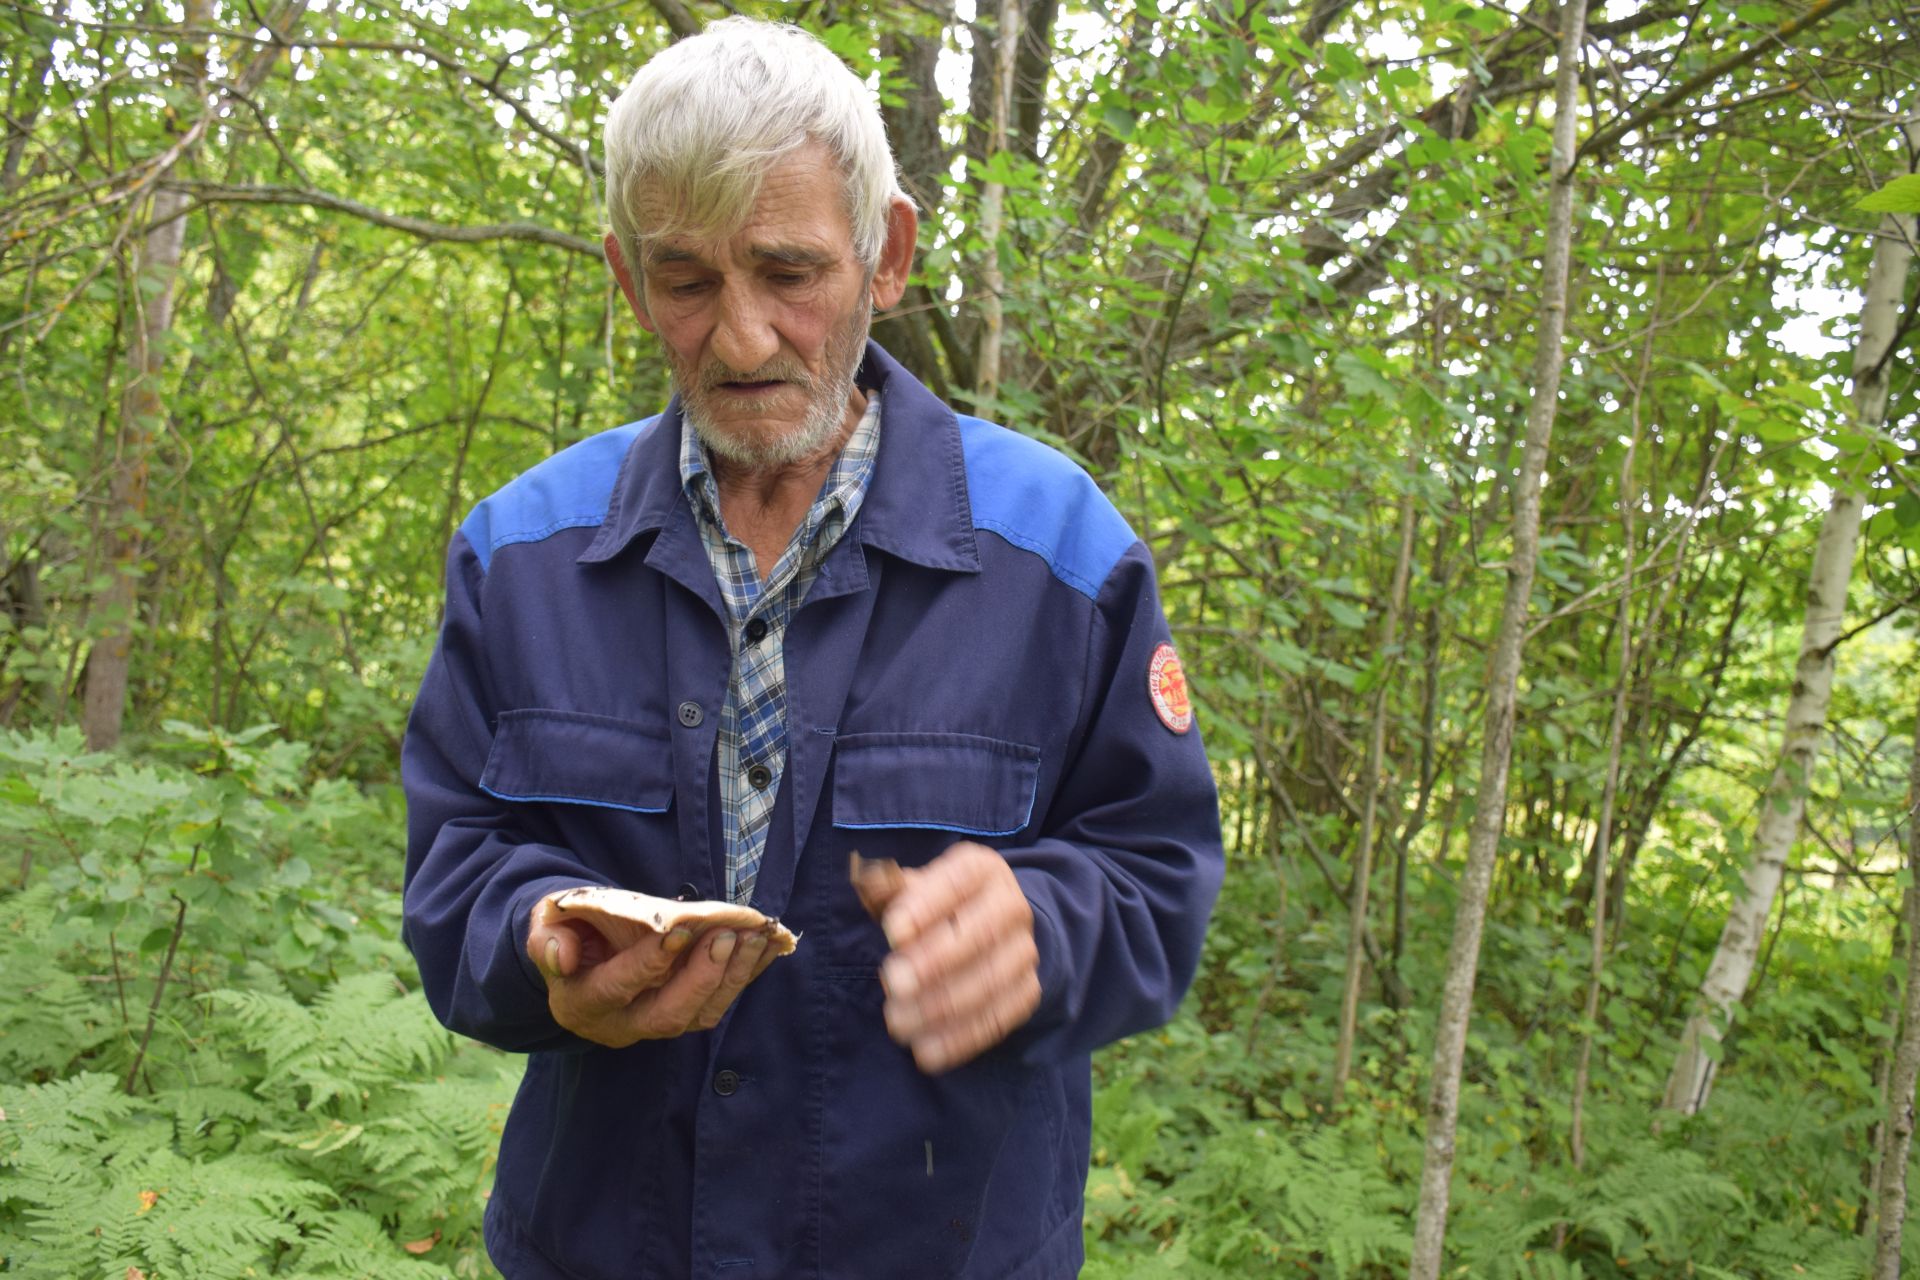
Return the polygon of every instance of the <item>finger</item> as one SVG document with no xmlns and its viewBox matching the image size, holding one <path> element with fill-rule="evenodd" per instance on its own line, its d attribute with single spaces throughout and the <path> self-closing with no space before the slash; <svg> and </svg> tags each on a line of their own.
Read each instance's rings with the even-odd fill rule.
<svg viewBox="0 0 1920 1280">
<path fill-rule="evenodd" d="M 768 937 L 764 931 L 756 931 L 741 937 L 729 961 L 721 982 L 694 1019 L 694 1028 L 703 1030 L 710 1029 L 718 1024 L 735 998 L 759 974 L 768 949 Z"/>
<path fill-rule="evenodd" d="M 1011 871 L 995 851 L 970 842 L 959 842 L 907 879 L 880 919 L 890 945 L 897 950 L 909 945 L 932 925 L 956 914 L 961 905 L 975 894 L 992 874 Z"/>
<path fill-rule="evenodd" d="M 885 1007 L 885 1016 L 890 1034 L 901 1044 L 926 1035 L 943 1035 L 965 1027 L 998 1002 L 1006 1005 L 1009 1016 L 1017 1015 L 1022 1023 L 1033 1008 L 1022 1006 L 1030 989 L 1037 996 L 1037 949 L 1030 935 L 1010 937 L 966 966 L 947 974 L 908 997 L 896 996 L 890 989 Z"/>
<path fill-rule="evenodd" d="M 586 921 L 562 919 L 536 920 L 530 926 L 527 950 L 530 957 L 546 977 L 555 978 L 571 976 L 606 959 L 614 950 L 601 933 Z"/>
<path fill-rule="evenodd" d="M 581 1002 L 610 1010 L 622 1007 L 644 992 L 661 986 L 668 978 L 680 956 L 694 939 L 687 929 L 677 929 L 666 935 L 650 933 L 628 948 L 615 952 L 600 963 L 568 979 Z"/>
<path fill-rule="evenodd" d="M 1029 972 L 1022 979 L 995 987 L 992 998 L 960 1021 L 929 1030 L 912 1038 L 911 1045 L 916 1063 L 925 1073 L 936 1074 L 959 1066 L 998 1044 L 1030 1018 L 1039 1001 L 1040 993 L 1037 975 Z"/>
<path fill-rule="evenodd" d="M 756 979 L 767 970 L 775 960 L 779 958 L 782 953 L 779 947 L 775 944 L 771 929 L 767 933 L 768 941 L 757 962 L 752 977 Z"/>
<path fill-rule="evenodd" d="M 650 1039 L 676 1036 L 694 1027 L 695 1021 L 721 984 L 738 947 L 739 936 L 735 930 L 721 928 L 701 937 L 688 953 L 683 964 L 661 985 L 637 998 L 627 1012 L 641 1035 Z"/>
<path fill-rule="evenodd" d="M 880 920 L 885 909 L 905 886 L 906 876 L 897 863 L 890 859 L 865 859 L 855 851 L 849 853 L 849 877 L 865 909 L 876 921 Z"/>
<path fill-rule="evenodd" d="M 890 954 L 882 964 L 881 978 L 889 994 L 910 1000 L 923 988 L 941 985 L 954 975 L 979 962 L 985 956 L 1024 938 L 1031 942 L 1032 913 L 1016 882 L 998 883 L 962 903 L 954 915 L 922 932 L 911 944 Z"/>
<path fill-rule="evenodd" d="M 577 967 L 575 971 L 603 963 L 620 949 L 614 942 L 593 925 L 583 920 L 567 920 L 558 923 L 561 927 L 576 936 L 578 942 Z"/>
<path fill-rule="evenodd" d="M 543 924 L 536 918 L 530 927 L 526 950 L 529 958 L 545 978 L 552 980 L 570 975 L 574 970 L 578 957 L 578 938 L 569 930 L 557 929 Z"/>
</svg>

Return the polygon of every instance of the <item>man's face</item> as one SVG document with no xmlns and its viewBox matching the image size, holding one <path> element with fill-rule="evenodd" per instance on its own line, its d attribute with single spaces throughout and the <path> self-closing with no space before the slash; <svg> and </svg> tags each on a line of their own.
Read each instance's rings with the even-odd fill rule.
<svg viewBox="0 0 1920 1280">
<path fill-rule="evenodd" d="M 766 174 L 752 213 L 729 238 L 663 237 L 647 243 L 637 286 L 641 322 L 661 338 L 685 415 L 703 442 L 717 457 L 750 467 L 776 466 L 812 457 L 835 445 L 856 410 L 853 382 L 869 327 L 871 275 L 856 260 L 837 167 L 823 147 L 811 143 L 781 160 Z"/>
</svg>

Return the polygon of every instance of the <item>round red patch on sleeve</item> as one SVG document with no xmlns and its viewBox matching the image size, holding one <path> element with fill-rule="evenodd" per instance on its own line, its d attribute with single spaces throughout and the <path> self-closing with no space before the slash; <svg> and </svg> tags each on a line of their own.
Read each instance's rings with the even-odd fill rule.
<svg viewBox="0 0 1920 1280">
<path fill-rule="evenodd" d="M 1148 677 L 1149 695 L 1157 715 L 1167 728 L 1177 734 L 1187 734 L 1194 720 L 1183 666 L 1173 646 L 1163 642 L 1157 646 L 1150 659 Z"/>
</svg>

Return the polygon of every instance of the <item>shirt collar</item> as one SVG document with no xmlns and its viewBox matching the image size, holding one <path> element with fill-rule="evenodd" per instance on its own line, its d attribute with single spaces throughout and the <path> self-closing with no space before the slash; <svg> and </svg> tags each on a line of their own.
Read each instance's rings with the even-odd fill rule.
<svg viewBox="0 0 1920 1280">
<path fill-rule="evenodd" d="M 958 421 L 953 412 L 877 344 L 869 340 L 856 382 L 880 398 L 886 429 L 877 433 L 873 471 L 859 512 L 860 541 L 928 568 L 977 573 L 979 564 Z M 599 532 L 579 558 L 581 564 L 611 560 L 640 534 L 661 531 L 688 501 L 681 465 L 683 415 L 677 395 L 657 419 L 638 433 L 621 464 L 608 511 Z"/>
</svg>

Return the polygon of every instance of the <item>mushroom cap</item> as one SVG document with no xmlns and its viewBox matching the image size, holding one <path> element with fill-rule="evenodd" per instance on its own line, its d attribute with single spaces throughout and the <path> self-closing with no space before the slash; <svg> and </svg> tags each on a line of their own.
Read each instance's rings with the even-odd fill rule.
<svg viewBox="0 0 1920 1280">
<path fill-rule="evenodd" d="M 616 888 L 583 886 L 556 891 L 543 898 L 536 907 L 536 918 L 548 923 L 562 919 L 579 919 L 593 925 L 617 950 L 625 950 L 650 933 L 663 935 L 683 925 L 697 936 L 709 928 L 730 928 L 746 932 L 766 930 L 772 958 L 793 953 L 799 937 L 775 919 L 749 907 L 716 901 L 679 901 Z"/>
</svg>

